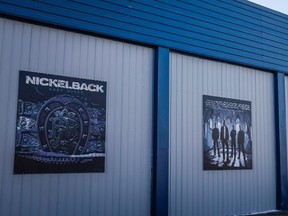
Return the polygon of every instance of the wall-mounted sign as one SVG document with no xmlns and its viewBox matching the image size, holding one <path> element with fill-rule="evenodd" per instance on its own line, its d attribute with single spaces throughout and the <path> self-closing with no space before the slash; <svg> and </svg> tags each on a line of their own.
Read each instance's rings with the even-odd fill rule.
<svg viewBox="0 0 288 216">
<path fill-rule="evenodd" d="M 105 142 L 106 108 L 106 82 L 39 73 L 20 71 L 19 78 L 18 106 L 17 111 L 16 140 L 14 170 L 14 174 L 31 173 L 37 173 L 104 172 L 105 164 Z"/>
<path fill-rule="evenodd" d="M 251 102 L 249 101 L 203 95 L 203 166 L 204 170 L 242 169 L 252 169 L 252 133 L 251 110 Z"/>
</svg>

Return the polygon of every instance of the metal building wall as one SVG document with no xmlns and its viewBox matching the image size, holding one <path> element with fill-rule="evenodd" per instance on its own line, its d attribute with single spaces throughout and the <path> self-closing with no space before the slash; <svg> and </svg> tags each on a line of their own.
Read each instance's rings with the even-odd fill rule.
<svg viewBox="0 0 288 216">
<path fill-rule="evenodd" d="M 170 73 L 171 77 L 170 86 L 170 159 L 169 188 L 169 206 L 170 216 L 187 216 L 192 215 L 203 216 L 232 215 L 276 209 L 275 154 L 275 147 L 273 85 L 273 74 L 230 64 L 217 62 L 175 53 L 170 54 Z M 203 171 L 202 114 L 202 94 L 252 101 L 252 110 L 253 170 L 231 170 Z"/>
<path fill-rule="evenodd" d="M 210 57 L 273 70 L 287 71 L 288 66 L 287 57 L 288 47 L 287 43 L 288 25 L 287 15 L 282 14 L 250 2 L 246 0 L 193 0 L 171 1 L 160 0 L 156 1 L 126 0 L 117 1 L 113 0 L 76 0 L 70 1 L 48 0 L 0 0 L 0 13 L 77 29 L 126 39 L 149 44 L 166 47 L 176 50 Z"/>
<path fill-rule="evenodd" d="M 5 19 L 0 19 L 0 112 L 0 215 L 7 216 L 60 216 L 117 215 L 130 216 L 141 215 L 146 216 L 150 214 L 151 179 L 152 125 L 152 86 L 153 50 L 149 48 L 64 31 Z M 18 81 L 19 69 L 31 71 L 107 81 L 106 144 L 106 162 L 105 173 L 69 174 L 53 174 L 13 175 Z"/>
</svg>

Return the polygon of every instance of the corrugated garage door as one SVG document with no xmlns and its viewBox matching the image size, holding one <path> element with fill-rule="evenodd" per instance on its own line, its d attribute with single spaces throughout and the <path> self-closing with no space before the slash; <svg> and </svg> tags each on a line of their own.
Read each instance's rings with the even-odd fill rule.
<svg viewBox="0 0 288 216">
<path fill-rule="evenodd" d="M 0 215 L 11 216 L 49 216 L 73 216 L 98 215 L 114 216 L 141 215 L 145 216 L 150 215 L 152 131 L 152 87 L 153 49 L 95 37 L 4 19 L 0 19 L 0 96 L 1 110 L 0 121 Z M 106 126 L 106 158 L 105 173 L 61 174 L 41 174 L 13 175 L 13 168 L 15 145 L 15 136 L 17 101 L 18 82 L 19 70 L 22 70 L 97 80 L 107 81 Z"/>
<path fill-rule="evenodd" d="M 243 67 L 184 55 L 175 53 L 171 53 L 170 73 L 171 77 L 170 90 L 170 160 L 169 199 L 171 216 L 185 216 L 194 215 L 201 216 L 205 215 L 210 216 L 234 215 L 252 212 L 259 212 L 276 208 L 275 155 L 274 113 L 273 88 L 273 74 Z M 230 133 L 233 123 L 237 132 L 242 124 L 245 135 L 245 140 L 253 140 L 244 144 L 247 159 L 243 159 L 242 151 L 238 160 L 239 147 L 236 143 L 236 155 L 232 154 L 231 137 L 228 143 L 229 161 L 223 158 L 223 148 L 219 137 L 218 141 L 220 150 L 218 156 L 217 147 L 215 157 L 211 135 L 215 125 L 220 129 L 223 124 L 223 115 Z M 210 110 L 212 102 L 214 103 L 214 108 Z M 250 107 L 247 114 L 246 105 Z"/>
</svg>

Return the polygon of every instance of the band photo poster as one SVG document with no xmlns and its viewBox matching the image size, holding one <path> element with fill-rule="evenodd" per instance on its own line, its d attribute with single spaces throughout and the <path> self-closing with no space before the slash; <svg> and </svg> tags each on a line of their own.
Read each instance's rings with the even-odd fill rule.
<svg viewBox="0 0 288 216">
<path fill-rule="evenodd" d="M 252 169 L 252 132 L 251 109 L 251 101 L 247 101 L 213 96 L 203 95 L 203 170 L 222 170 L 245 169 Z"/>
<path fill-rule="evenodd" d="M 16 135 L 14 167 L 14 174 L 37 173 L 65 173 L 104 172 L 105 168 L 105 144 L 106 122 L 106 82 L 39 73 L 24 71 L 19 71 L 19 78 L 18 103 L 17 112 Z"/>
</svg>

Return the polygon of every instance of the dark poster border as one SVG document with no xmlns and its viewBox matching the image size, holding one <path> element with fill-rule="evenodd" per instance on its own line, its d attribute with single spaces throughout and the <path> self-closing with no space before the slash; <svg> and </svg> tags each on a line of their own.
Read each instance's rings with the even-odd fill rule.
<svg viewBox="0 0 288 216">
<path fill-rule="evenodd" d="M 251 101 L 241 100 L 207 95 L 203 95 L 203 118 L 202 122 L 203 134 L 203 170 L 229 170 L 252 169 L 252 130 L 251 107 Z"/>
<path fill-rule="evenodd" d="M 105 172 L 105 145 L 106 123 L 106 93 L 107 83 L 104 81 L 100 81 L 64 76 L 25 71 L 19 71 L 19 79 L 18 100 L 16 130 L 15 152 L 14 165 L 14 174 L 64 173 L 74 173 Z"/>
</svg>

